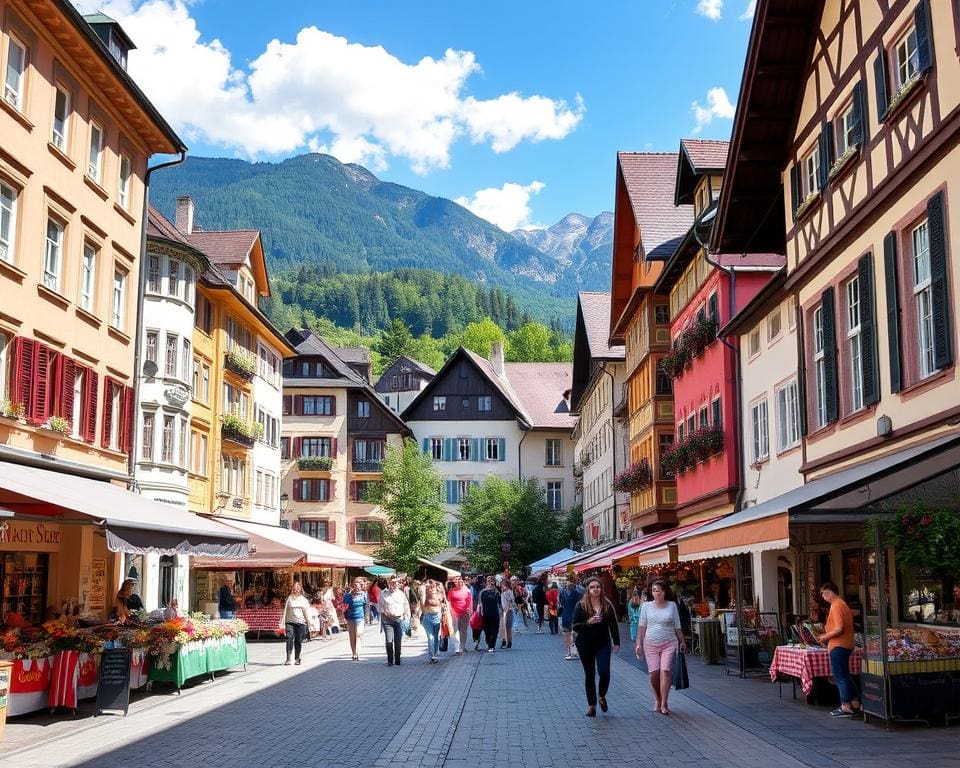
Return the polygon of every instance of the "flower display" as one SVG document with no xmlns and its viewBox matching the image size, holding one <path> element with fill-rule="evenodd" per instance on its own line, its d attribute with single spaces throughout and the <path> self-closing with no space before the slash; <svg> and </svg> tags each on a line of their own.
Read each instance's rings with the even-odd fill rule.
<svg viewBox="0 0 960 768">
<path fill-rule="evenodd" d="M 616 475 L 612 484 L 613 491 L 631 493 L 652 487 L 653 479 L 649 462 L 646 458 L 642 458 L 629 467 Z"/>
</svg>

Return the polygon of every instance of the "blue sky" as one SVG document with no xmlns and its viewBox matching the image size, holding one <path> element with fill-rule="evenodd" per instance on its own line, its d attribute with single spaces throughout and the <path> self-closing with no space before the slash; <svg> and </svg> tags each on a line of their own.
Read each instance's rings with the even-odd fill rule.
<svg viewBox="0 0 960 768">
<path fill-rule="evenodd" d="M 583 2 L 464 2 L 340 2 L 217 0 L 75 0 L 82 11 L 101 9 L 120 21 L 139 47 L 130 57 L 130 71 L 195 154 L 271 161 L 310 151 L 328 151 L 342 160 L 359 162 L 384 179 L 460 201 L 504 228 L 552 224 L 570 211 L 591 215 L 612 209 L 616 151 L 675 151 L 682 136 L 729 139 L 751 20 L 750 0 L 639 0 L 599 3 L 589 10 Z"/>
</svg>

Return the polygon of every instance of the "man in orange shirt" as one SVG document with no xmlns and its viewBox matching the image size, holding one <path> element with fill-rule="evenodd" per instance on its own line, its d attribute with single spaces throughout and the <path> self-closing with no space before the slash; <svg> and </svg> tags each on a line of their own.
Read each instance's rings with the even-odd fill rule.
<svg viewBox="0 0 960 768">
<path fill-rule="evenodd" d="M 829 653 L 831 671 L 840 694 L 841 706 L 830 713 L 834 718 L 849 718 L 860 713 L 859 691 L 850 674 L 849 667 L 849 660 L 854 647 L 854 638 L 853 615 L 848 605 L 839 595 L 838 587 L 832 582 L 827 581 L 821 586 L 821 596 L 830 606 L 824 632 L 818 640 L 822 643 L 826 642 Z"/>
</svg>

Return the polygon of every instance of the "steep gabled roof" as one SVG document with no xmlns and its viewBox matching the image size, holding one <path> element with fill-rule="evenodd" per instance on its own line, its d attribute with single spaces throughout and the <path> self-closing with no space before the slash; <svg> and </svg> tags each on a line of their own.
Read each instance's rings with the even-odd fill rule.
<svg viewBox="0 0 960 768">
<path fill-rule="evenodd" d="M 514 394 L 527 414 L 531 428 L 537 429 L 559 429 L 572 430 L 576 421 L 564 396 L 571 389 L 572 377 L 572 365 L 568 363 L 505 363 L 505 375 Z"/>
<path fill-rule="evenodd" d="M 194 231 L 185 235 L 186 240 L 199 249 L 205 252 L 212 262 L 219 266 L 232 266 L 244 263 L 249 256 L 260 234 L 259 230 L 249 229 L 216 231 Z"/>
<path fill-rule="evenodd" d="M 152 205 L 148 205 L 148 209 L 147 232 L 148 236 L 164 239 L 197 250 L 176 228 L 175 225 L 165 217 Z"/>
<path fill-rule="evenodd" d="M 729 141 L 691 139 L 681 139 L 674 197 L 675 205 L 693 203 L 693 198 L 698 178 L 703 175 L 720 173 L 724 172 L 729 146 Z"/>
<path fill-rule="evenodd" d="M 344 362 L 358 364 L 371 364 L 371 354 L 369 349 L 365 347 L 338 347 L 335 352 Z"/>
<path fill-rule="evenodd" d="M 619 167 L 633 210 L 636 223 L 640 230 L 644 258 L 651 260 L 663 260 L 672 253 L 680 239 L 693 222 L 693 206 L 674 204 L 674 191 L 678 158 L 678 153 L 642 153 L 618 152 Z"/>
<path fill-rule="evenodd" d="M 611 292 L 602 291 L 590 292 L 583 291 L 578 293 L 578 311 L 577 320 L 578 324 L 582 321 L 584 327 L 590 358 L 600 360 L 624 360 L 626 356 L 626 350 L 624 345 L 609 345 L 609 337 L 611 306 Z"/>
</svg>

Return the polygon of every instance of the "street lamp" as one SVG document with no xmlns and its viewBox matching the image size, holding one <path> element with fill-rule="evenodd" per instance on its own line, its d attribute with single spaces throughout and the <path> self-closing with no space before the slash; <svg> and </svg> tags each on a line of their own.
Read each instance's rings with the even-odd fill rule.
<svg viewBox="0 0 960 768">
<path fill-rule="evenodd" d="M 286 513 L 288 509 L 289 503 L 289 494 L 283 492 L 280 496 L 280 510 L 282 515 Z"/>
</svg>

